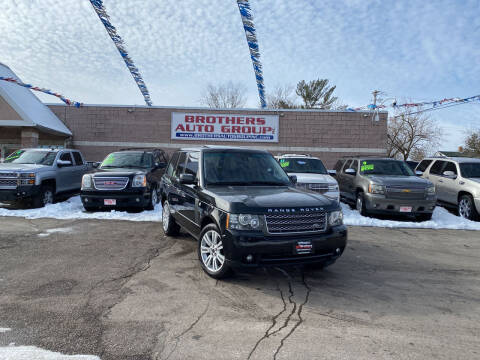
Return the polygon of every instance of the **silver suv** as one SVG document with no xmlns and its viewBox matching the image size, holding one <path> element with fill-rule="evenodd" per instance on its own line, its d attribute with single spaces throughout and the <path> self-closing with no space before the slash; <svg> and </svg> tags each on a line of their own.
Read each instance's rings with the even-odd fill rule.
<svg viewBox="0 0 480 360">
<path fill-rule="evenodd" d="M 449 207 L 456 207 L 460 216 L 472 220 L 478 220 L 480 208 L 480 159 L 474 158 L 453 157 L 451 158 L 429 158 L 425 159 L 417 166 L 416 170 L 424 173 L 422 177 L 434 183 L 436 187 L 438 202 Z"/>
<path fill-rule="evenodd" d="M 355 204 L 356 208 L 362 215 L 375 214 L 403 214 L 414 215 L 418 221 L 430 220 L 436 203 L 435 187 L 430 181 L 417 177 L 405 162 L 388 158 L 378 158 L 359 157 L 355 158 L 346 158 L 338 161 L 335 168 L 340 189 L 341 198 L 348 203 Z"/>
</svg>

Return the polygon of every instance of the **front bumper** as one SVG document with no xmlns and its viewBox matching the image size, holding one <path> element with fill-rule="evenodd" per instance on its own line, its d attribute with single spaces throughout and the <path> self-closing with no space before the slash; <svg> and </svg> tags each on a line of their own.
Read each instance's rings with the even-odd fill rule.
<svg viewBox="0 0 480 360">
<path fill-rule="evenodd" d="M 126 189 L 122 191 L 110 191 L 82 190 L 80 195 L 84 207 L 97 208 L 120 208 L 141 207 L 145 207 L 150 201 L 151 192 L 144 188 L 137 189 Z M 107 199 L 112 199 L 116 200 L 116 205 L 105 205 L 103 201 Z"/>
<path fill-rule="evenodd" d="M 314 263 L 324 263 L 329 264 L 334 262 L 342 255 L 347 243 L 347 229 L 345 225 L 330 227 L 325 233 L 321 233 L 305 235 L 278 235 L 274 236 L 270 235 L 266 236 L 262 233 L 227 230 L 222 237 L 226 261 L 230 266 L 248 268 L 262 266 L 295 265 Z M 311 254 L 297 254 L 295 248 L 298 242 L 310 242 L 313 246 Z M 247 261 L 247 255 L 252 255 L 252 261 Z"/>
<path fill-rule="evenodd" d="M 365 196 L 365 206 L 368 211 L 372 213 L 387 214 L 391 214 L 395 213 L 402 214 L 407 214 L 409 213 L 400 212 L 400 207 L 412 207 L 411 215 L 412 214 L 432 213 L 435 207 L 436 201 L 436 195 L 423 200 L 401 199 L 394 199 L 379 195 L 367 193 Z"/>
<path fill-rule="evenodd" d="M 29 185 L 27 186 L 19 186 L 14 189 L 0 189 L 0 201 L 17 201 L 32 198 L 40 193 L 41 185 Z"/>
</svg>

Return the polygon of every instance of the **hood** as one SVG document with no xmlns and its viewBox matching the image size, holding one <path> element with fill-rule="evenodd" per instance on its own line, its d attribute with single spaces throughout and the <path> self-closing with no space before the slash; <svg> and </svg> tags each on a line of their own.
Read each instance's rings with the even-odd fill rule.
<svg viewBox="0 0 480 360">
<path fill-rule="evenodd" d="M 476 183 L 480 183 L 480 178 L 465 178 L 468 180 Z"/>
<path fill-rule="evenodd" d="M 386 175 L 382 176 L 378 175 L 372 175 L 368 176 L 365 176 L 373 182 L 377 184 L 388 186 L 401 186 L 406 187 L 410 186 L 415 187 L 427 187 L 433 185 L 429 180 L 420 177 L 414 176 L 390 176 Z"/>
<path fill-rule="evenodd" d="M 128 177 L 134 175 L 142 174 L 146 174 L 146 169 L 136 168 L 110 168 L 106 169 L 97 169 L 92 173 L 96 177 Z"/>
<path fill-rule="evenodd" d="M 323 174 L 301 173 L 290 173 L 289 171 L 288 175 L 291 176 L 293 175 L 297 177 L 297 182 L 300 183 L 320 183 L 337 184 L 337 181 L 331 176 L 327 174 Z"/>
<path fill-rule="evenodd" d="M 14 172 L 19 171 L 17 172 L 27 171 L 31 171 L 47 167 L 46 165 L 30 164 L 9 163 L 0 163 L 0 171 L 10 171 Z"/>
<path fill-rule="evenodd" d="M 339 206 L 336 202 L 328 199 L 322 195 L 303 191 L 293 187 L 284 187 L 280 186 L 276 187 L 254 186 L 216 186 L 214 187 L 209 187 L 208 190 L 216 201 L 216 206 L 224 211 L 236 213 L 257 213 L 262 214 L 270 211 L 291 209 L 310 208 L 317 208 L 320 210 L 331 210 Z"/>
</svg>

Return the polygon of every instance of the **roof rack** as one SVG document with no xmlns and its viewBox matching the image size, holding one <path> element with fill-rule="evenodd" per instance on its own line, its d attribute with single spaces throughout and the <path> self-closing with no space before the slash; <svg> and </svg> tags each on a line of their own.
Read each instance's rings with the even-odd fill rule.
<svg viewBox="0 0 480 360">
<path fill-rule="evenodd" d="M 312 155 L 308 154 L 302 154 L 286 153 L 288 154 L 283 154 L 277 156 L 279 157 L 309 157 Z"/>
<path fill-rule="evenodd" d="M 376 155 L 345 155 L 341 157 L 342 159 L 349 158 L 388 158 L 388 156 Z M 391 158 L 394 160 L 397 160 L 393 158 Z"/>
<path fill-rule="evenodd" d="M 159 151 L 164 152 L 164 150 L 160 148 L 137 147 L 134 147 L 130 148 L 123 148 L 118 151 L 129 151 L 134 150 L 141 151 L 143 150 L 144 152 L 149 151 Z"/>
</svg>

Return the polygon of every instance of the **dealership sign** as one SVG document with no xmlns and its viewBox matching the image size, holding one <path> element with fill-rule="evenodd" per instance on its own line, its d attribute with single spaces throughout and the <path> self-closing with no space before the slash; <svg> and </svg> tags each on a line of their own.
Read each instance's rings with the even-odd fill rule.
<svg viewBox="0 0 480 360">
<path fill-rule="evenodd" d="M 171 138 L 177 140 L 197 140 L 220 141 L 239 141 L 262 142 L 278 142 L 278 134 L 279 120 L 278 115 L 213 114 L 197 113 L 184 113 L 172 112 L 171 129 Z"/>
</svg>

